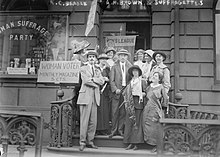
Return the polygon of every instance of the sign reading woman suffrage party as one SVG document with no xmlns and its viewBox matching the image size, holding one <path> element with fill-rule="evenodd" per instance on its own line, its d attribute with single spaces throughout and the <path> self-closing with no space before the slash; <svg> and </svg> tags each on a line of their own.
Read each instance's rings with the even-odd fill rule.
<svg viewBox="0 0 220 157">
<path fill-rule="evenodd" d="M 41 61 L 40 63 L 40 67 L 38 71 L 38 78 L 37 82 L 48 83 L 57 83 L 55 84 L 62 83 L 79 83 L 79 72 L 81 64 L 81 62 L 79 61 Z"/>
</svg>

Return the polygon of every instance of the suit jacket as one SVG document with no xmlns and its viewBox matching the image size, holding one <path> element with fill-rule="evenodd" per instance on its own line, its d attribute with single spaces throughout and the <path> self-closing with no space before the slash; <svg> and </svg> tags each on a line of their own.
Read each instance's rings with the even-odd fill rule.
<svg viewBox="0 0 220 157">
<path fill-rule="evenodd" d="M 122 89 L 122 73 L 119 61 L 113 66 L 112 67 L 110 73 L 110 83 L 112 92 L 115 93 L 116 89 Z M 128 69 L 133 65 L 130 62 L 126 61 L 125 66 L 126 70 L 125 68 L 126 72 L 126 84 L 128 84 L 131 79 L 131 77 L 128 72 Z M 119 99 L 119 96 L 118 97 Z"/>
<path fill-rule="evenodd" d="M 101 74 L 101 71 L 97 68 L 93 69 L 95 70 L 94 78 L 92 75 L 92 71 L 89 65 L 86 65 L 81 67 L 80 72 L 82 83 L 79 93 L 78 100 L 77 99 L 77 104 L 83 104 L 87 105 L 92 102 L 93 97 L 94 97 L 93 93 L 95 92 L 95 100 L 97 105 L 99 106 L 100 104 L 100 85 L 102 85 L 104 84 L 104 80 Z"/>
</svg>

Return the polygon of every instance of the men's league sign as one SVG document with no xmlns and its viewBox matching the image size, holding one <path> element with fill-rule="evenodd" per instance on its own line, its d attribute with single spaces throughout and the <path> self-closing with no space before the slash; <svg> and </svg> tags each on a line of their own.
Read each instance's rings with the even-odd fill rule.
<svg viewBox="0 0 220 157">
<path fill-rule="evenodd" d="M 38 78 L 37 82 L 48 83 L 79 83 L 79 72 L 81 64 L 81 62 L 79 61 L 41 61 L 39 70 L 38 71 Z"/>
<path fill-rule="evenodd" d="M 122 48 L 126 49 L 131 55 L 129 58 L 130 61 L 133 62 L 134 54 L 136 40 L 136 36 L 106 36 L 105 39 L 105 43 L 107 47 L 114 47 L 116 50 L 117 51 L 121 49 Z"/>
</svg>

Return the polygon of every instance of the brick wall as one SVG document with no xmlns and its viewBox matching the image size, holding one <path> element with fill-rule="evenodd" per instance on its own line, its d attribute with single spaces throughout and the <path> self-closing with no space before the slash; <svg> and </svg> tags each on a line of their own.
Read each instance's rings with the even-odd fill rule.
<svg viewBox="0 0 220 157">
<path fill-rule="evenodd" d="M 216 105 L 220 105 L 220 92 L 213 91 L 214 81 L 214 55 L 214 40 L 213 35 L 214 31 L 213 10 L 213 1 L 204 1 L 204 5 L 199 7 L 191 6 L 183 7 L 182 5 L 179 9 L 179 51 L 180 59 L 179 73 L 180 75 L 179 84 L 182 95 L 183 93 L 183 98 L 182 102 L 190 105 L 199 106 L 206 106 L 207 108 L 214 109 L 219 107 Z M 175 87 L 174 86 L 174 42 L 174 8 L 166 6 L 159 6 L 161 8 L 153 6 L 152 35 L 152 48 L 155 50 L 162 50 L 166 52 L 170 56 L 166 64 L 170 65 L 172 85 L 171 93 L 171 97 L 173 97 L 174 93 L 173 91 Z M 159 28 L 164 30 L 160 31 Z"/>
</svg>

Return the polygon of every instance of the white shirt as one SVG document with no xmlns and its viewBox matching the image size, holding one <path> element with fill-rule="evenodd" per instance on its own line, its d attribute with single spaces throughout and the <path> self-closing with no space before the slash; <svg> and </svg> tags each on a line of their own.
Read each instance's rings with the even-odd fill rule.
<svg viewBox="0 0 220 157">
<path fill-rule="evenodd" d="M 125 61 L 124 63 L 120 62 L 120 65 L 122 73 L 122 86 L 126 86 L 126 72 Z M 122 66 L 124 66 L 124 70 L 123 71 Z"/>
<path fill-rule="evenodd" d="M 92 74 L 94 74 L 95 75 L 95 68 L 94 65 L 88 64 L 90 68 L 90 70 L 92 72 Z M 92 69 L 93 68 L 93 69 Z M 94 70 L 94 71 L 93 71 Z M 93 73 L 94 72 L 94 73 Z"/>
<path fill-rule="evenodd" d="M 108 59 L 107 62 L 109 65 L 111 70 L 111 67 L 116 63 L 112 60 L 114 59 Z"/>
</svg>

